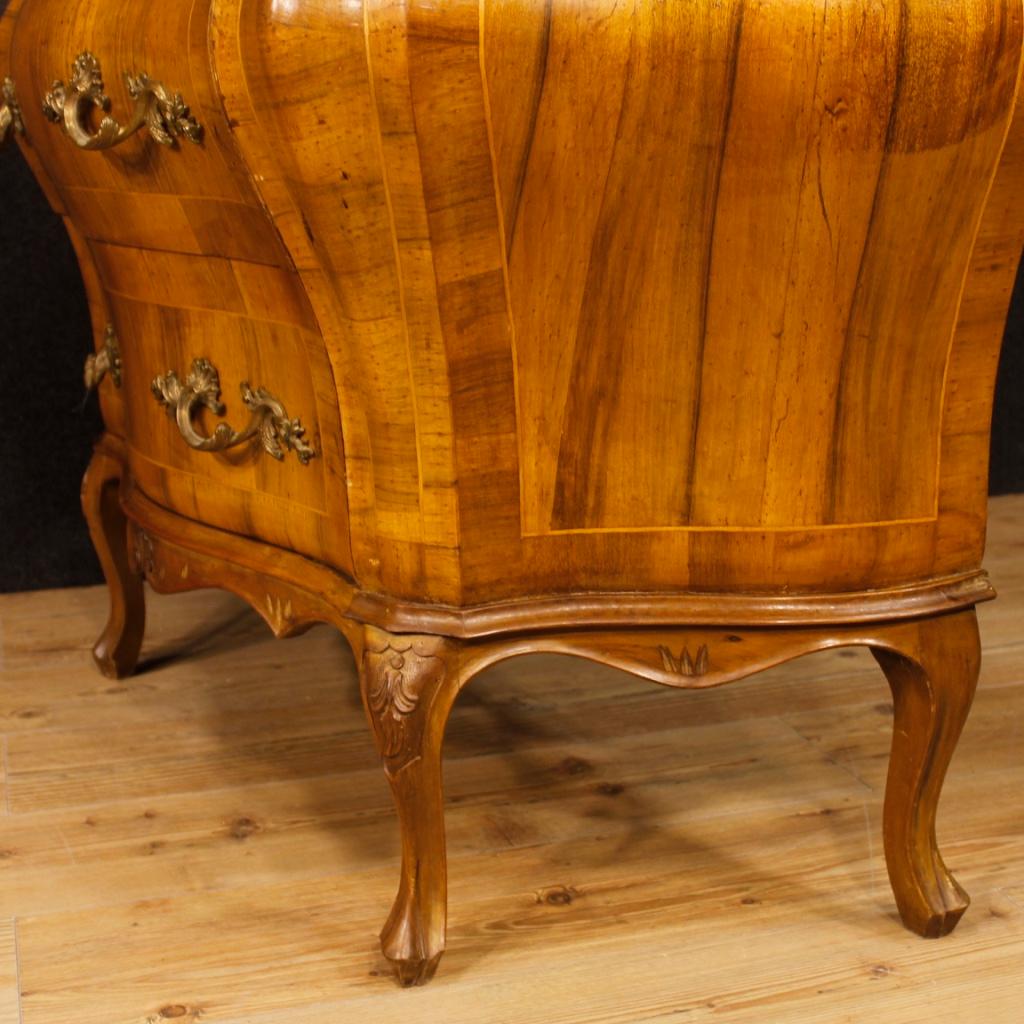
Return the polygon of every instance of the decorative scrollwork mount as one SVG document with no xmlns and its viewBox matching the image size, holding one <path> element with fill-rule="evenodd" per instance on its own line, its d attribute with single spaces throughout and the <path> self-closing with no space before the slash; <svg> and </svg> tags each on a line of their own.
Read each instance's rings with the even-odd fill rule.
<svg viewBox="0 0 1024 1024">
<path fill-rule="evenodd" d="M 204 406 L 219 416 L 226 411 L 220 400 L 219 373 L 208 360 L 200 358 L 193 361 L 190 371 L 183 384 L 173 370 L 154 379 L 151 386 L 156 399 L 175 417 L 179 431 L 188 445 L 196 450 L 217 452 L 240 445 L 258 435 L 263 448 L 277 460 L 282 460 L 286 451 L 293 451 L 304 466 L 316 454 L 304 438 L 304 429 L 299 419 L 290 419 L 282 403 L 262 388 L 252 389 L 246 380 L 241 383 L 242 400 L 252 413 L 249 424 L 243 430 L 235 432 L 227 423 L 219 423 L 211 436 L 205 436 L 197 432 L 191 420 L 197 408 Z"/>
<path fill-rule="evenodd" d="M 11 131 L 24 135 L 25 130 L 20 108 L 17 99 L 13 80 L 8 77 L 3 79 L 0 91 L 2 98 L 0 105 L 0 144 L 4 143 Z"/>
<path fill-rule="evenodd" d="M 90 52 L 82 52 L 74 61 L 69 84 L 57 79 L 43 101 L 43 112 L 48 119 L 59 125 L 77 146 L 84 149 L 107 149 L 118 145 L 145 125 L 153 139 L 164 146 L 175 146 L 177 137 L 184 137 L 195 143 L 201 142 L 203 129 L 191 114 L 180 93 L 170 93 L 161 82 L 152 80 L 144 73 L 124 75 L 128 89 L 135 103 L 130 120 L 123 126 L 107 113 L 111 102 L 105 94 L 101 69 L 98 59 Z M 91 108 L 99 108 L 104 114 L 96 132 L 92 133 L 88 126 L 87 117 Z"/>
<path fill-rule="evenodd" d="M 116 387 L 121 387 L 121 362 L 118 341 L 113 325 L 107 324 L 104 344 L 97 353 L 89 355 L 86 359 L 84 370 L 84 381 L 86 389 L 90 391 L 97 387 L 108 372 Z"/>
</svg>

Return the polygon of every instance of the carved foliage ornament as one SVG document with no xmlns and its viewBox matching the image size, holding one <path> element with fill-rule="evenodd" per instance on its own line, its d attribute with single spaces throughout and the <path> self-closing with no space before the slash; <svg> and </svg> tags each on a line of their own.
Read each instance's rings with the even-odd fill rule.
<svg viewBox="0 0 1024 1024">
<path fill-rule="evenodd" d="M 419 757 L 424 715 L 413 714 L 429 688 L 443 679 L 445 667 L 440 651 L 443 641 L 435 637 L 412 637 L 392 636 L 368 628 L 363 658 L 363 673 L 366 684 L 367 702 L 373 718 L 381 755 L 388 774 L 395 775 Z"/>
<path fill-rule="evenodd" d="M 287 636 L 295 624 L 295 614 L 292 602 L 290 598 L 268 592 L 265 597 L 266 612 L 262 614 L 277 637 Z"/>
<path fill-rule="evenodd" d="M 132 542 L 129 551 L 130 566 L 134 572 L 147 577 L 153 577 L 156 573 L 156 565 L 153 541 L 148 533 L 140 527 L 132 526 Z"/>
<path fill-rule="evenodd" d="M 286 451 L 293 451 L 302 464 L 306 465 L 315 453 L 304 438 L 305 431 L 299 419 L 290 419 L 282 403 L 263 388 L 253 389 L 248 382 L 241 382 L 241 394 L 244 403 L 251 413 L 250 423 L 237 433 L 226 423 L 219 423 L 211 436 L 205 436 L 197 432 L 192 422 L 194 411 L 205 406 L 217 415 L 224 415 L 225 409 L 220 400 L 219 373 L 207 359 L 195 359 L 184 384 L 172 370 L 154 379 L 151 386 L 155 397 L 175 419 L 181 435 L 189 446 L 199 451 L 221 451 L 244 443 L 258 435 L 263 449 L 278 460 L 283 460 Z"/>
<path fill-rule="evenodd" d="M 75 144 L 84 149 L 107 149 L 119 144 L 144 126 L 148 129 L 150 136 L 163 146 L 175 146 L 177 137 L 183 137 L 194 143 L 201 142 L 203 129 L 191 114 L 180 93 L 170 93 L 161 82 L 152 80 L 146 73 L 126 73 L 125 79 L 129 93 L 136 102 L 129 121 L 123 126 L 108 114 L 110 102 L 106 95 L 99 60 L 90 52 L 83 52 L 74 60 L 70 82 L 66 85 L 62 80 L 56 80 L 43 101 L 43 112 L 49 120 L 59 125 Z M 94 107 L 104 112 L 97 131 L 93 134 L 88 127 L 88 115 Z"/>
<path fill-rule="evenodd" d="M 7 137 L 12 131 L 23 135 L 25 130 L 20 108 L 16 96 L 14 82 L 9 77 L 3 79 L 0 89 L 0 95 L 3 99 L 0 103 L 0 144 L 6 141 Z"/>
</svg>

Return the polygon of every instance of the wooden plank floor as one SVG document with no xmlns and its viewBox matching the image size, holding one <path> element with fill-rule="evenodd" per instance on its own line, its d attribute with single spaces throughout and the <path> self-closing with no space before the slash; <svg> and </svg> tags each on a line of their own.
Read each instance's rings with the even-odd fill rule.
<svg viewBox="0 0 1024 1024">
<path fill-rule="evenodd" d="M 449 949 L 431 986 L 406 992 L 395 987 L 375 943 L 397 879 L 397 829 L 359 704 L 352 660 L 340 636 L 325 628 L 279 643 L 237 599 L 215 592 L 150 599 L 145 672 L 122 684 L 105 680 L 91 668 L 88 650 L 106 615 L 102 588 L 0 596 L 0 879 L 0 1024 L 325 1024 L 667 1022 L 1018 1022 L 1024 1016 L 1024 495 L 993 500 L 988 564 L 1002 599 L 980 609 L 985 656 L 978 698 L 946 786 L 938 824 L 946 858 L 975 900 L 956 933 L 928 942 L 900 928 L 881 858 L 880 810 L 891 723 L 889 691 L 869 654 L 848 650 L 814 655 L 738 684 L 702 693 L 672 692 L 581 661 L 547 656 L 509 662 L 476 679 L 454 710 L 446 753 L 451 890 Z"/>
</svg>

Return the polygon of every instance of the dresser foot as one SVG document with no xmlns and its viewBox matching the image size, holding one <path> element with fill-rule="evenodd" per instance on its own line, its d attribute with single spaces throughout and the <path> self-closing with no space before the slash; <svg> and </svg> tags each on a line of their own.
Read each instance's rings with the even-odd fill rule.
<svg viewBox="0 0 1024 1024">
<path fill-rule="evenodd" d="M 380 935 L 382 953 L 390 961 L 401 986 L 422 985 L 432 978 L 445 948 L 446 918 L 446 865 L 440 760 L 428 755 L 389 777 L 400 821 L 402 852 L 402 862 L 398 893 Z"/>
<path fill-rule="evenodd" d="M 400 899 L 396 900 L 392 914 L 381 934 L 382 951 L 391 964 L 397 980 L 402 987 L 411 987 L 425 984 L 433 978 L 443 953 L 443 936 L 439 940 L 442 947 L 428 957 L 424 951 L 431 948 L 430 939 L 409 916 L 411 911 L 415 915 L 414 902 Z"/>
<path fill-rule="evenodd" d="M 404 986 L 423 984 L 432 977 L 445 947 L 446 917 L 446 872 L 441 753 L 445 726 L 460 685 L 457 644 L 439 637 L 391 634 L 366 626 L 360 672 L 363 699 L 397 809 L 401 829 L 402 861 L 398 894 L 381 934 L 382 951 L 394 966 L 398 980 Z"/>
<path fill-rule="evenodd" d="M 96 664 L 105 677 L 116 679 L 131 675 L 137 664 L 145 627 L 145 603 L 142 577 L 133 570 L 130 564 L 127 540 L 127 521 L 120 507 L 118 493 L 122 472 L 120 461 L 100 448 L 94 451 L 82 483 L 81 500 L 91 539 L 102 567 L 110 598 L 110 609 L 107 624 L 94 647 L 93 656 Z"/>
<path fill-rule="evenodd" d="M 889 875 L 902 921 L 911 930 L 929 939 L 946 935 L 954 928 L 967 907 L 970 899 L 945 866 L 937 845 L 935 829 L 936 809 L 946 771 L 971 705 L 980 667 L 980 648 L 975 611 L 971 609 L 920 621 L 910 644 L 898 650 L 873 650 L 887 677 L 894 697 L 894 734 L 884 807 L 884 844 Z"/>
</svg>

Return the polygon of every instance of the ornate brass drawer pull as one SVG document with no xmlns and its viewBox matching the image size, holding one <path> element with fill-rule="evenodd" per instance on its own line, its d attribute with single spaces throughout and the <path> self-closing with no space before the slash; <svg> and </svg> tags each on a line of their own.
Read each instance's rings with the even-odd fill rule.
<svg viewBox="0 0 1024 1024">
<path fill-rule="evenodd" d="M 97 387 L 108 372 L 116 387 L 121 387 L 121 362 L 118 341 L 113 325 L 107 324 L 104 346 L 96 354 L 91 354 L 86 358 L 84 370 L 84 381 L 86 389 L 90 391 Z"/>
<path fill-rule="evenodd" d="M 47 118 L 60 126 L 76 145 L 84 149 L 106 149 L 118 145 L 145 125 L 153 139 L 162 145 L 173 146 L 180 135 L 198 144 L 202 137 L 202 127 L 192 116 L 180 93 L 170 93 L 161 82 L 151 80 L 145 73 L 134 75 L 128 72 L 125 77 L 129 92 L 136 102 L 129 122 L 123 126 L 105 112 L 109 109 L 110 99 L 105 95 L 101 69 L 97 58 L 88 52 L 83 52 L 74 61 L 69 85 L 56 80 L 43 102 L 43 111 Z M 93 106 L 104 112 L 96 133 L 90 133 L 86 117 Z"/>
<path fill-rule="evenodd" d="M 12 79 L 8 77 L 3 80 L 0 92 L 3 101 L 0 105 L 0 144 L 4 143 L 12 131 L 23 135 L 25 130 Z"/>
<path fill-rule="evenodd" d="M 249 424 L 238 433 L 225 423 L 219 423 L 211 436 L 202 436 L 193 427 L 192 418 L 196 409 L 203 405 L 218 415 L 223 415 L 225 410 L 220 400 L 220 386 L 218 372 L 207 359 L 195 359 L 184 385 L 172 370 L 152 381 L 152 390 L 157 400 L 175 417 L 179 431 L 189 446 L 200 451 L 221 451 L 244 443 L 258 434 L 264 450 L 280 461 L 287 450 L 294 451 L 302 464 L 306 464 L 316 454 L 304 439 L 304 430 L 299 419 L 290 420 L 282 403 L 262 388 L 252 389 L 247 381 L 241 383 L 242 400 L 252 413 Z"/>
</svg>

